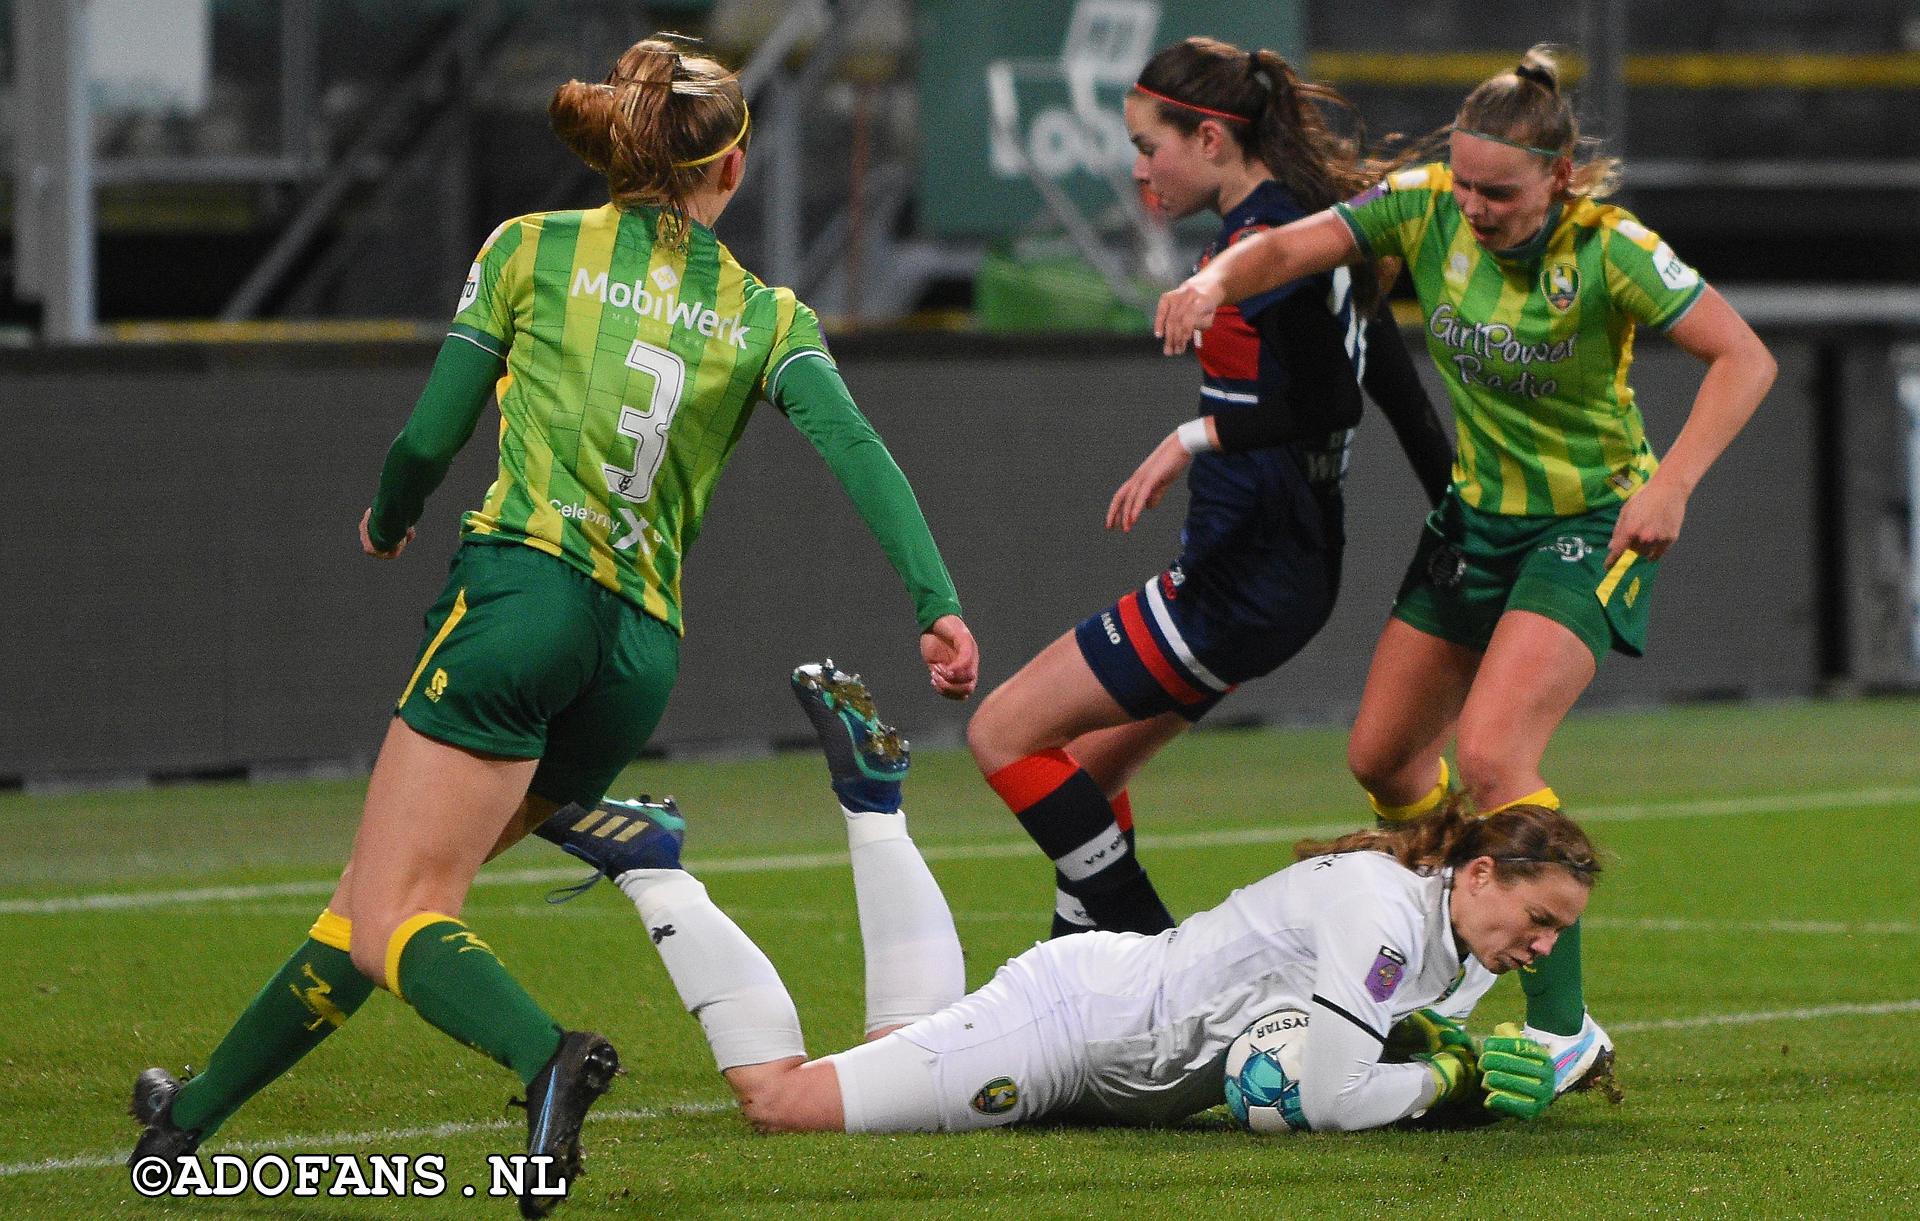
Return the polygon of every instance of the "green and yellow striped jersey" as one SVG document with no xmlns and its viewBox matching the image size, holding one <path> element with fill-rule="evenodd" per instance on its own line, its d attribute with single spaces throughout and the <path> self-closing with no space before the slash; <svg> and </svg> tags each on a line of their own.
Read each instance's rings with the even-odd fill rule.
<svg viewBox="0 0 1920 1221">
<path fill-rule="evenodd" d="M 831 362 L 815 316 L 790 290 L 761 284 L 704 226 L 691 223 L 687 242 L 678 248 L 656 241 L 659 212 L 648 207 L 624 212 L 610 205 L 591 210 L 532 214 L 507 221 L 485 242 L 466 282 L 451 333 L 504 359 L 507 370 L 496 386 L 501 415 L 498 475 L 481 506 L 463 516 L 463 538 L 517 541 L 554 555 L 681 631 L 681 560 L 697 535 L 714 487 L 758 400 L 771 395 L 789 364 L 810 357 Z"/>
<path fill-rule="evenodd" d="M 1495 254 L 1477 242 L 1455 202 L 1449 167 L 1433 164 L 1393 174 L 1378 187 L 1335 207 L 1367 254 L 1405 258 L 1425 317 L 1426 345 L 1447 386 L 1457 424 L 1456 495 L 1478 510 L 1508 515 L 1571 516 L 1624 500 L 1657 468 L 1628 379 L 1636 322 L 1664 329 L 1677 322 L 1705 291 L 1700 276 L 1624 209 L 1579 198 L 1554 206 L 1539 237 L 1520 250 Z"/>
</svg>

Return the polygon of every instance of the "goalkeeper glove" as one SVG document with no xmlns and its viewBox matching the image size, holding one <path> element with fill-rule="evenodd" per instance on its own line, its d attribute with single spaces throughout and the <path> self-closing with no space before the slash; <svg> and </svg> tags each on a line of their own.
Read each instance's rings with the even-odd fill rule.
<svg viewBox="0 0 1920 1221">
<path fill-rule="evenodd" d="M 1463 1098 L 1479 1079 L 1471 1047 L 1448 1046 L 1431 1053 L 1420 1053 L 1413 1056 L 1414 1060 L 1423 1063 L 1436 1078 L 1437 1091 L 1429 1109 Z"/>
<path fill-rule="evenodd" d="M 1389 1057 L 1423 1063 L 1436 1078 L 1437 1092 L 1430 1106 L 1435 1107 L 1461 1099 L 1478 1080 L 1477 1054 L 1472 1040 L 1461 1024 L 1430 1008 L 1417 1011 L 1394 1025 L 1389 1032 L 1387 1043 Z"/>
<path fill-rule="evenodd" d="M 1400 1057 L 1410 1059 L 1439 1052 L 1450 1047 L 1465 1049 L 1470 1059 L 1476 1054 L 1472 1040 L 1460 1023 L 1428 1007 L 1418 1011 L 1395 1023 L 1388 1033 L 1387 1046 L 1389 1054 L 1398 1053 Z"/>
<path fill-rule="evenodd" d="M 1554 1100 L 1555 1073 L 1550 1055 L 1540 1044 L 1523 1036 L 1519 1024 L 1508 1022 L 1496 1027 L 1493 1035 L 1484 1041 L 1478 1061 L 1481 1088 L 1484 1092 L 1482 1106 L 1497 1114 L 1528 1120 L 1538 1118 Z"/>
</svg>

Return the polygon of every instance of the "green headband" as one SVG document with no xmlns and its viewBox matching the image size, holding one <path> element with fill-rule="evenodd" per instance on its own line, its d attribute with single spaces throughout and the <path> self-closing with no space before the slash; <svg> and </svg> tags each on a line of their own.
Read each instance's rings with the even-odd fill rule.
<svg viewBox="0 0 1920 1221">
<path fill-rule="evenodd" d="M 1570 154 L 1559 150 L 1548 149 L 1529 145 L 1497 135 L 1456 126 L 1450 130 L 1458 133 L 1493 142 L 1551 159 Z"/>
</svg>

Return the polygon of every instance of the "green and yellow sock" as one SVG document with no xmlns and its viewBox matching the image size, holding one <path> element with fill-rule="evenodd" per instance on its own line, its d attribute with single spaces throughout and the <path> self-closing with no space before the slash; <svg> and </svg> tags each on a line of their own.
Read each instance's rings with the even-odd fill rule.
<svg viewBox="0 0 1920 1221">
<path fill-rule="evenodd" d="M 436 1028 L 516 1072 L 529 1085 L 559 1047 L 562 1030 L 507 971 L 489 945 L 470 932 L 464 922 L 440 913 L 424 912 L 407 919 L 393 932 L 386 951 L 386 977 L 392 990 Z"/>
<path fill-rule="evenodd" d="M 1521 971 L 1521 982 L 1526 1001 L 1528 1027 L 1559 1035 L 1575 1035 L 1581 1030 L 1585 1015 L 1580 927 L 1578 921 L 1562 931 L 1551 953 Z M 1519 805 L 1533 805 L 1555 810 L 1561 809 L 1561 801 L 1550 786 L 1493 808 L 1488 815 Z"/>
<path fill-rule="evenodd" d="M 1577 921 L 1561 932 L 1551 953 L 1521 970 L 1521 982 L 1526 1001 L 1526 1025 L 1558 1035 L 1575 1035 L 1581 1030 L 1586 1010 L 1583 990 L 1580 925 Z"/>
<path fill-rule="evenodd" d="M 291 1067 L 346 1021 L 369 996 L 373 985 L 354 967 L 349 954 L 351 922 L 324 909 L 305 941 L 253 999 L 212 1054 L 205 1070 L 184 1084 L 173 1102 L 172 1121 L 180 1128 L 199 1131 L 203 1141 L 212 1135 L 241 1105 Z"/>
<path fill-rule="evenodd" d="M 1550 787 L 1544 787 L 1533 792 L 1494 807 L 1484 813 L 1485 817 L 1521 805 L 1531 805 L 1557 811 L 1562 808 L 1562 804 L 1556 792 Z"/>
<path fill-rule="evenodd" d="M 1451 791 L 1451 777 L 1445 758 L 1439 759 L 1439 777 L 1433 788 L 1413 802 L 1403 805 L 1391 805 L 1384 803 L 1370 791 L 1366 794 L 1380 826 L 1387 827 L 1406 824 L 1433 812 L 1445 802 Z"/>
</svg>

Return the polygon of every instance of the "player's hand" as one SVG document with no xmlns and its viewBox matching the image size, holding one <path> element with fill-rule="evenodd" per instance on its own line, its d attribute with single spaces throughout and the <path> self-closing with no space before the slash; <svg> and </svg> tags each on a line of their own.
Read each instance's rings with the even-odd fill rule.
<svg viewBox="0 0 1920 1221">
<path fill-rule="evenodd" d="M 1167 490 L 1190 466 L 1192 459 L 1176 431 L 1165 438 L 1115 492 L 1105 518 L 1106 529 L 1129 532 L 1144 512 L 1157 506 Z"/>
<path fill-rule="evenodd" d="M 371 507 L 364 512 L 359 525 L 359 537 L 364 554 L 375 558 L 386 559 L 398 558 L 415 536 L 417 529 L 410 527 L 402 539 L 390 549 L 382 550 L 376 547 L 370 537 Z"/>
<path fill-rule="evenodd" d="M 920 651 L 929 671 L 932 686 L 944 697 L 957 700 L 966 699 L 974 690 L 978 677 L 979 650 L 973 635 L 959 616 L 950 614 L 939 617 L 920 637 Z"/>
<path fill-rule="evenodd" d="M 1553 1103 L 1555 1076 L 1551 1056 L 1540 1044 L 1523 1036 L 1519 1024 L 1508 1022 L 1495 1027 L 1494 1035 L 1485 1040 L 1478 1061 L 1480 1084 L 1485 1094 L 1482 1104 L 1487 1110 L 1510 1117 L 1529 1120 L 1538 1118 Z"/>
<path fill-rule="evenodd" d="M 1424 1063 L 1435 1076 L 1439 1089 L 1432 1106 L 1436 1106 L 1465 1097 L 1479 1081 L 1476 1047 L 1464 1027 L 1457 1021 L 1429 1008 L 1414 1012 L 1390 1028 L 1387 1040 L 1387 1052 L 1405 1055 L 1409 1060 Z"/>
<path fill-rule="evenodd" d="M 1474 1043 L 1461 1023 L 1429 1007 L 1415 1012 L 1395 1023 L 1388 1033 L 1387 1050 L 1411 1057 L 1437 1053 L 1450 1048 L 1464 1049 L 1470 1056 L 1478 1055 Z"/>
<path fill-rule="evenodd" d="M 1199 345 L 1199 333 L 1213 326 L 1216 311 L 1224 302 L 1224 291 L 1204 269 L 1160 297 L 1154 323 L 1154 335 L 1163 341 L 1163 354 L 1174 355 L 1184 352 L 1191 343 Z"/>
<path fill-rule="evenodd" d="M 1673 544 L 1681 530 L 1689 495 L 1664 483 L 1657 474 L 1624 502 L 1609 544 L 1605 567 L 1610 570 L 1623 554 L 1630 550 L 1648 560 L 1659 560 Z"/>
<path fill-rule="evenodd" d="M 1424 1064 L 1436 1078 L 1438 1090 L 1432 1106 L 1438 1106 L 1465 1097 L 1479 1081 L 1478 1069 L 1470 1043 L 1467 1047 L 1449 1046 L 1435 1052 L 1416 1054 L 1412 1059 Z"/>
</svg>

